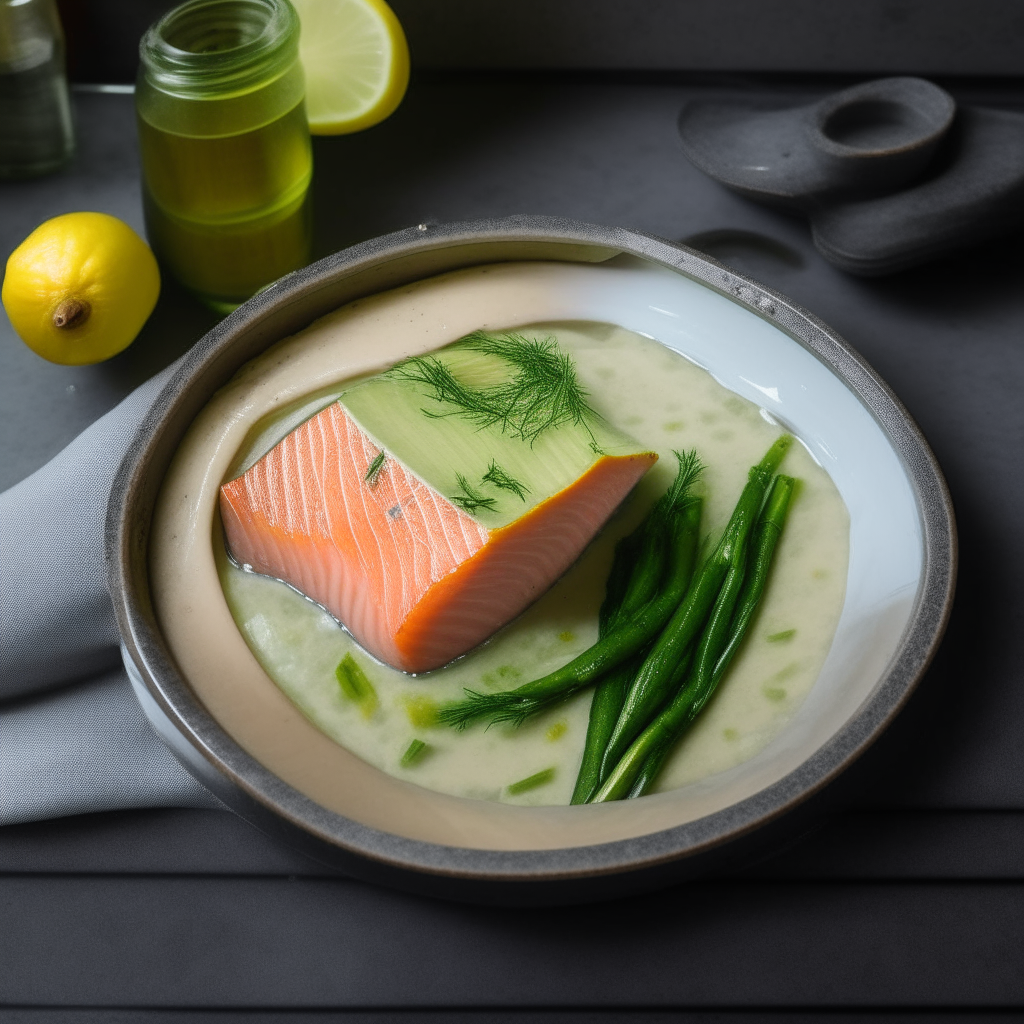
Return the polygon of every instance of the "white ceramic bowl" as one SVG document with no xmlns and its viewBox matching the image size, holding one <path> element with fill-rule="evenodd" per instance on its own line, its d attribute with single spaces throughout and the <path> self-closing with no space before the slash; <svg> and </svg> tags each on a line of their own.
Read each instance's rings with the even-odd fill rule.
<svg viewBox="0 0 1024 1024">
<path fill-rule="evenodd" d="M 877 736 L 909 695 L 938 644 L 948 614 L 955 577 L 955 532 L 949 499 L 934 459 L 906 412 L 874 373 L 835 333 L 784 298 L 691 251 L 631 232 L 536 218 L 417 229 L 365 243 L 290 276 L 244 305 L 196 346 L 156 403 L 123 465 L 111 500 L 108 529 L 111 586 L 125 642 L 126 661 L 149 717 L 186 766 L 241 814 L 356 874 L 459 899 L 561 901 L 601 897 L 706 869 L 737 851 L 754 829 L 781 818 L 826 784 Z M 146 549 L 154 498 L 175 447 L 198 410 L 237 367 L 273 343 L 347 301 L 459 267 L 517 260 L 551 260 L 569 263 L 525 319 L 608 321 L 653 338 L 707 368 L 725 387 L 755 402 L 796 433 L 830 474 L 850 511 L 851 538 L 846 600 L 831 651 L 809 695 L 779 735 L 750 760 L 701 781 L 644 800 L 582 808 L 523 808 L 428 793 L 350 758 L 351 793 L 318 799 L 283 767 L 269 772 L 229 723 L 212 718 L 175 665 L 150 604 Z M 517 326 L 510 312 L 495 326 Z"/>
</svg>

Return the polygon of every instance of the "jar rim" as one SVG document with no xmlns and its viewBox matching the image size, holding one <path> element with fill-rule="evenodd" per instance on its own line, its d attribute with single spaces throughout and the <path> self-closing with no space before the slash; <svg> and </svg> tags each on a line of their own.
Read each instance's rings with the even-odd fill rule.
<svg viewBox="0 0 1024 1024">
<path fill-rule="evenodd" d="M 243 92 L 262 86 L 288 69 L 297 58 L 299 19 L 289 0 L 188 0 L 166 13 L 145 32 L 140 43 L 141 72 L 162 91 L 198 98 L 209 98 Z"/>
</svg>

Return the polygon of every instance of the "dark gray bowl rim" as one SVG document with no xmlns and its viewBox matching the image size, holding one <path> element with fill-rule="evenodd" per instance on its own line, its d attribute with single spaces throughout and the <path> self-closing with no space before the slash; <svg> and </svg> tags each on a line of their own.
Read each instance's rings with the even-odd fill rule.
<svg viewBox="0 0 1024 1024">
<path fill-rule="evenodd" d="M 952 602 L 958 560 L 953 508 L 938 464 L 916 425 L 895 395 L 859 354 L 826 324 L 782 295 L 685 246 L 634 231 L 548 217 L 521 217 L 415 227 L 361 243 L 295 272 L 245 303 L 208 333 L 182 359 L 132 441 L 113 484 L 106 525 L 108 581 L 127 658 L 136 670 L 144 710 L 183 764 L 227 804 L 261 828 L 278 833 L 318 857 L 363 877 L 460 898 L 481 883 L 523 889 L 524 885 L 594 880 L 586 898 L 597 898 L 613 876 L 662 871 L 711 854 L 798 807 L 848 767 L 885 729 L 912 693 L 940 643 Z M 506 259 L 566 259 L 579 246 L 628 254 L 673 269 L 727 296 L 777 326 L 833 370 L 871 412 L 901 460 L 915 495 L 921 522 L 924 552 L 922 578 L 911 619 L 894 655 L 869 697 L 834 735 L 794 771 L 743 801 L 691 822 L 637 838 L 563 849 L 509 852 L 456 847 L 414 840 L 371 828 L 327 810 L 281 781 L 238 745 L 207 712 L 178 671 L 156 624 L 149 596 L 147 570 L 148 532 L 153 500 L 170 457 L 199 407 L 252 355 L 334 308 L 331 289 L 348 286 L 350 298 L 398 284 L 463 266 L 496 261 L 502 248 Z M 357 279 L 374 278 L 377 287 L 360 293 Z M 416 272 L 417 260 L 436 261 L 429 273 Z"/>
</svg>

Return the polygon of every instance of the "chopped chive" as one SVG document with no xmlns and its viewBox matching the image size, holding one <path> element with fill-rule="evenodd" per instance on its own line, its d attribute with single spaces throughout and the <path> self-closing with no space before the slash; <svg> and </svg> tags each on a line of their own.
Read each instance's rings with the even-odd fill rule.
<svg viewBox="0 0 1024 1024">
<path fill-rule="evenodd" d="M 438 725 L 437 715 L 440 706 L 437 702 L 426 696 L 407 696 L 402 699 L 407 716 L 412 725 L 417 728 L 429 728 Z"/>
<path fill-rule="evenodd" d="M 518 795 L 547 784 L 555 777 L 555 768 L 552 767 L 541 771 L 508 786 L 506 791 L 511 795 Z"/>
<path fill-rule="evenodd" d="M 370 718 L 378 706 L 378 699 L 375 689 L 363 670 L 353 657 L 351 653 L 347 653 L 337 667 L 335 673 L 343 693 L 347 698 L 359 705 L 365 717 Z"/>
<path fill-rule="evenodd" d="M 386 460 L 386 454 L 382 449 L 378 454 L 371 462 L 368 467 L 364 480 L 371 486 L 375 485 Z"/>
<path fill-rule="evenodd" d="M 401 757 L 400 763 L 402 767 L 409 767 L 422 757 L 424 753 L 428 750 L 428 745 L 423 741 L 419 739 L 413 739 L 409 746 Z"/>
<path fill-rule="evenodd" d="M 766 638 L 767 642 L 774 643 L 787 641 L 795 635 L 797 629 L 793 628 L 768 635 Z"/>
<path fill-rule="evenodd" d="M 800 661 L 792 661 L 772 675 L 767 681 L 769 683 L 781 683 L 793 677 L 800 669 Z"/>
<path fill-rule="evenodd" d="M 552 742 L 556 741 L 568 731 L 568 724 L 564 720 L 560 720 L 551 725 L 546 731 L 545 735 L 548 741 Z"/>
<path fill-rule="evenodd" d="M 513 685 L 521 678 L 522 672 L 513 665 L 502 665 L 491 671 L 483 673 L 480 678 L 482 683 L 491 688 Z M 439 718 L 443 718 L 443 714 L 439 714 Z"/>
</svg>

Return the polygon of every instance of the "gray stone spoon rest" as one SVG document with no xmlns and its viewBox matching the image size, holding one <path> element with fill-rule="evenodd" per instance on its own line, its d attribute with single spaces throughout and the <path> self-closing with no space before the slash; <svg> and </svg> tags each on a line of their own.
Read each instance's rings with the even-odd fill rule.
<svg viewBox="0 0 1024 1024">
<path fill-rule="evenodd" d="M 924 263 L 961 246 L 981 242 L 1024 225 L 1024 114 L 955 106 L 951 96 L 933 84 L 917 78 L 888 78 L 862 84 L 831 95 L 815 104 L 770 111 L 749 102 L 694 101 L 684 107 L 678 124 L 685 154 L 699 169 L 747 198 L 800 211 L 810 218 L 815 245 L 827 260 L 849 272 L 865 276 L 883 275 Z"/>
</svg>

